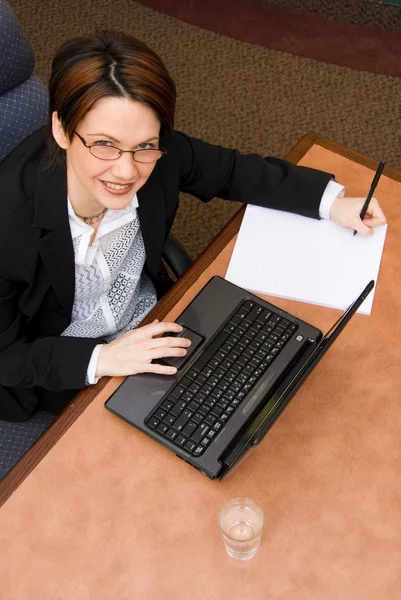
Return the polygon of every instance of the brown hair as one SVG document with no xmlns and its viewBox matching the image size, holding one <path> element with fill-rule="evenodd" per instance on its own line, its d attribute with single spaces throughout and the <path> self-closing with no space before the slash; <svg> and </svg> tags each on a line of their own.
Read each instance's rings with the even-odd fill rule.
<svg viewBox="0 0 401 600">
<path fill-rule="evenodd" d="M 74 39 L 67 42 L 58 50 L 52 64 L 52 69 L 49 86 L 50 125 L 52 112 L 56 111 L 66 135 L 70 140 L 78 124 L 100 98 L 111 97 L 127 97 L 145 104 L 154 111 L 161 124 L 160 135 L 165 135 L 173 129 L 176 98 L 176 90 L 175 85 L 159 56 L 144 43 L 131 36 L 122 33 L 107 31 L 91 37 Z M 54 139 L 49 125 L 47 152 L 50 167 L 58 169 L 66 167 L 65 150 L 59 147 Z"/>
</svg>

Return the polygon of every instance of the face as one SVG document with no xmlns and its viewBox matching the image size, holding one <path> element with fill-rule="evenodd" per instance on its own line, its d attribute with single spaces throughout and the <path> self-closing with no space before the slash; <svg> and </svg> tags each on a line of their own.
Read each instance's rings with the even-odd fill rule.
<svg viewBox="0 0 401 600">
<path fill-rule="evenodd" d="M 130 203 L 134 195 L 145 183 L 154 169 L 156 163 L 139 163 L 134 161 L 132 154 L 123 153 L 118 160 L 104 161 L 93 156 L 76 134 L 70 140 L 66 137 L 55 112 L 53 118 L 53 134 L 57 143 L 66 150 L 67 160 L 67 179 L 68 193 L 75 212 L 81 216 L 93 216 L 105 209 L 123 209 Z M 105 98 L 97 102 L 93 108 L 80 122 L 76 130 L 88 145 L 97 144 L 103 145 L 108 143 L 123 150 L 133 150 L 159 147 L 160 123 L 155 113 L 144 104 L 125 98 Z"/>
</svg>

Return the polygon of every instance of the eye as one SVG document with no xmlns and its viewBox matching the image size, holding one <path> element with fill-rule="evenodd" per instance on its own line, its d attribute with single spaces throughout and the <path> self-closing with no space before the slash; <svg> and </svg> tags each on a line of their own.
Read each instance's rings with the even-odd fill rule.
<svg viewBox="0 0 401 600">
<path fill-rule="evenodd" d="M 113 145 L 112 142 L 104 140 L 94 141 L 94 145 L 99 146 L 111 146 Z"/>
<path fill-rule="evenodd" d="M 158 149 L 158 145 L 156 142 L 148 143 L 148 142 L 146 143 L 138 144 L 137 149 L 142 150 L 146 150 L 150 149 L 155 150 L 153 149 Z"/>
</svg>

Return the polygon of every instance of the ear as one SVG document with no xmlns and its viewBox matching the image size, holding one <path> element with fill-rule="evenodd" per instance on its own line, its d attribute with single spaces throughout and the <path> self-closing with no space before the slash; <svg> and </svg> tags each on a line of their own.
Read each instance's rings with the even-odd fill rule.
<svg viewBox="0 0 401 600">
<path fill-rule="evenodd" d="M 65 132 L 59 119 L 56 110 L 52 114 L 52 133 L 54 138 L 57 143 L 61 148 L 66 150 L 70 146 L 70 142 Z"/>
</svg>

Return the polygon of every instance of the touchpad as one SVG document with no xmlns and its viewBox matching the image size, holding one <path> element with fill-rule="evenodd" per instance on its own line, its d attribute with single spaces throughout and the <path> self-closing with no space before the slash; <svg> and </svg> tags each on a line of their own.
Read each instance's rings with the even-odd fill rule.
<svg viewBox="0 0 401 600">
<path fill-rule="evenodd" d="M 186 338 L 191 340 L 192 344 L 187 348 L 187 354 L 183 357 L 166 357 L 162 359 L 163 363 L 168 365 L 173 366 L 179 369 L 183 367 L 191 357 L 200 345 L 204 340 L 205 338 L 199 334 L 187 327 L 183 323 L 178 323 L 183 326 L 183 330 L 179 333 L 167 333 L 165 337 L 181 337 Z"/>
</svg>

